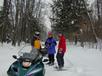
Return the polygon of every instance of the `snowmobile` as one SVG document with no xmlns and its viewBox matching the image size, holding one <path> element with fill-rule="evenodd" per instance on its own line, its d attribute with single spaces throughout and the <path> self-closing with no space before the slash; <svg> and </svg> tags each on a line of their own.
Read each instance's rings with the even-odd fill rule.
<svg viewBox="0 0 102 76">
<path fill-rule="evenodd" d="M 17 60 L 13 63 L 12 63 L 7 72 L 8 76 L 44 76 L 45 74 L 44 64 L 42 62 L 42 57 L 39 53 L 38 50 L 31 47 L 30 48 L 28 47 L 25 48 L 25 46 L 22 50 L 22 51 L 20 49 L 20 52 L 18 52 L 18 56 L 19 54 L 18 59 L 16 55 L 13 55 L 13 58 Z M 30 52 L 22 52 L 23 51 L 25 50 Z"/>
</svg>

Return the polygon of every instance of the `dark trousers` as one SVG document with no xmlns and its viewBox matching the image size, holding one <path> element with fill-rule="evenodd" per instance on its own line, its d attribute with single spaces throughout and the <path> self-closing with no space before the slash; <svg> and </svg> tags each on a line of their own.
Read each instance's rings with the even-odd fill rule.
<svg viewBox="0 0 102 76">
<path fill-rule="evenodd" d="M 54 54 L 48 54 L 49 62 L 50 63 L 54 63 Z"/>
<path fill-rule="evenodd" d="M 76 36 L 75 39 L 75 45 L 77 45 L 77 41 L 78 41 Z"/>
<path fill-rule="evenodd" d="M 56 55 L 58 66 L 60 67 L 64 67 L 64 53 L 57 53 L 57 57 Z"/>
</svg>

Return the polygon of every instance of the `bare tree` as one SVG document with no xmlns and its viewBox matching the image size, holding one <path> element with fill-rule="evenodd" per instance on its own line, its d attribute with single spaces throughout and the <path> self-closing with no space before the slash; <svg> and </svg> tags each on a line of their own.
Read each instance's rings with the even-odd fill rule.
<svg viewBox="0 0 102 76">
<path fill-rule="evenodd" d="M 40 18 L 39 20 L 41 13 L 41 8 L 42 10 L 41 4 L 41 0 L 4 0 L 4 4 L 3 13 L 4 11 L 3 17 L 3 21 L 4 19 L 3 23 L 1 37 L 1 41 L 7 41 L 7 39 L 11 41 L 13 45 L 16 45 L 17 42 L 19 46 L 21 41 L 27 42 L 30 42 L 31 40 L 31 36 L 33 35 L 34 31 L 38 30 L 39 31 L 41 30 L 40 25 L 40 20 L 39 22 Z"/>
</svg>

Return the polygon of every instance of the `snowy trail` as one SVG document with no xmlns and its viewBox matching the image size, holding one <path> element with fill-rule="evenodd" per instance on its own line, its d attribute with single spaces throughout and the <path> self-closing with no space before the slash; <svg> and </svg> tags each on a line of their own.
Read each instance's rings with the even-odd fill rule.
<svg viewBox="0 0 102 76">
<path fill-rule="evenodd" d="M 47 71 L 46 76 L 58 76 L 56 75 L 63 76 L 68 76 L 66 75 L 71 76 L 102 76 L 102 70 L 101 72 L 102 68 L 102 64 L 101 66 L 102 62 L 102 52 L 98 50 L 94 49 L 83 48 L 74 46 L 73 45 L 71 46 L 67 46 L 69 47 L 68 50 L 68 51 L 65 55 L 65 68 L 68 68 L 68 70 L 59 72 L 58 71 L 54 71 L 53 68 L 54 67 L 47 67 L 46 70 Z"/>
<path fill-rule="evenodd" d="M 67 70 L 63 71 L 56 71 L 54 68 L 54 67 L 56 64 L 54 66 L 50 66 L 46 65 L 45 66 L 46 71 L 45 76 L 102 76 L 102 51 L 101 51 L 94 49 L 83 48 L 76 46 L 71 45 L 67 45 L 68 49 L 67 53 L 65 55 L 65 68 L 67 68 Z M 6 72 L 9 67 L 11 64 L 11 63 L 15 61 L 12 57 L 12 55 L 16 54 L 16 56 L 18 51 L 23 45 L 20 47 L 14 47 L 9 44 L 7 45 L 8 44 L 1 45 L 0 43 L 0 76 L 7 76 Z"/>
</svg>

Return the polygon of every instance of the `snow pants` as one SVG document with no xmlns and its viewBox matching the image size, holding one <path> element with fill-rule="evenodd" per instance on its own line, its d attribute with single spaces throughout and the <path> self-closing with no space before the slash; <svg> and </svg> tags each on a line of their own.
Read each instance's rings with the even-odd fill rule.
<svg viewBox="0 0 102 76">
<path fill-rule="evenodd" d="M 60 67 L 64 67 L 64 53 L 57 53 L 57 57 L 56 55 L 58 66 Z"/>
<path fill-rule="evenodd" d="M 54 54 L 48 54 L 49 62 L 50 63 L 54 63 Z"/>
</svg>

